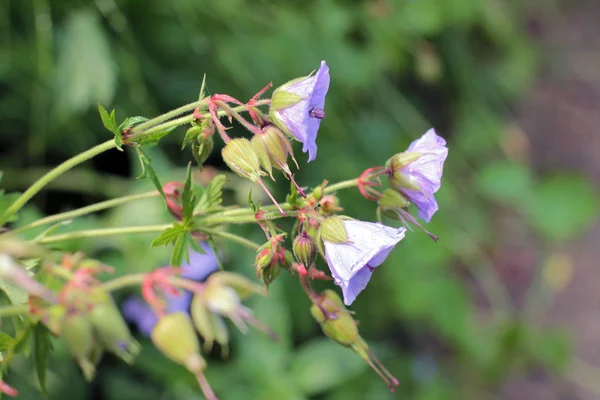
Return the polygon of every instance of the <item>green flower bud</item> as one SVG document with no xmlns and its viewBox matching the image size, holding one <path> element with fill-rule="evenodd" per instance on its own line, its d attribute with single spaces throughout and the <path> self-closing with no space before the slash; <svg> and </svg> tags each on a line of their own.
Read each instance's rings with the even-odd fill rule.
<svg viewBox="0 0 600 400">
<path fill-rule="evenodd" d="M 415 152 L 402 152 L 404 153 L 399 153 L 391 157 L 386 163 L 386 168 L 393 173 L 407 166 L 418 159 L 423 156 L 423 153 Z"/>
<path fill-rule="evenodd" d="M 241 275 L 226 271 L 218 271 L 209 276 L 206 282 L 208 287 L 217 286 L 226 286 L 232 288 L 237 294 L 240 300 L 244 300 L 253 294 L 264 294 L 264 290 L 261 286 L 257 285 Z"/>
<path fill-rule="evenodd" d="M 314 188 L 312 193 L 311 195 L 314 200 L 318 201 L 322 198 L 324 194 L 324 190 L 322 185 L 321 185 Z"/>
<path fill-rule="evenodd" d="M 241 305 L 241 302 L 239 297 L 235 290 L 230 287 L 226 286 L 208 285 L 203 293 L 203 297 L 209 310 L 222 315 L 234 315 Z"/>
<path fill-rule="evenodd" d="M 190 312 L 193 321 L 197 331 L 204 339 L 204 348 L 206 351 L 210 351 L 215 341 L 221 345 L 226 353 L 229 340 L 229 332 L 222 318 L 215 314 L 209 311 L 202 296 L 196 295 L 192 300 Z"/>
<path fill-rule="evenodd" d="M 188 129 L 184 138 L 182 149 L 188 144 L 195 143 L 196 139 L 201 133 L 203 129 L 200 125 L 195 125 Z"/>
<path fill-rule="evenodd" d="M 163 317 L 158 321 L 151 333 L 151 338 L 155 346 L 166 356 L 173 361 L 184 366 L 191 372 L 195 374 L 201 373 L 206 367 L 206 363 L 200 354 L 199 349 L 199 342 L 190 318 L 185 312 L 177 312 Z"/>
<path fill-rule="evenodd" d="M 259 180 L 261 175 L 265 175 L 260 166 L 260 161 L 250 141 L 244 138 L 236 138 L 229 141 L 223 149 L 222 154 L 223 159 L 231 170 L 240 176 L 255 182 Z"/>
<path fill-rule="evenodd" d="M 277 262 L 273 262 L 266 267 L 259 270 L 259 277 L 267 288 L 279 275 L 280 271 L 280 264 Z"/>
<path fill-rule="evenodd" d="M 94 366 L 89 360 L 93 344 L 93 328 L 92 323 L 88 315 L 81 313 L 73 313 L 65 316 L 62 322 L 62 336 L 70 352 L 74 356 L 81 368 L 87 381 L 91 379 L 95 372 Z"/>
<path fill-rule="evenodd" d="M 268 248 L 262 249 L 258 254 L 255 260 L 255 264 L 258 271 L 263 269 L 270 265 L 273 259 L 273 252 L 271 248 L 270 247 Z"/>
<path fill-rule="evenodd" d="M 293 251 L 294 255 L 299 262 L 307 269 L 314 264 L 316 259 L 318 250 L 315 241 L 305 232 L 300 233 L 302 234 L 297 235 L 294 241 L 293 246 Z"/>
<path fill-rule="evenodd" d="M 412 176 L 404 174 L 401 170 L 418 159 L 424 154 L 416 152 L 406 152 L 404 153 L 399 153 L 390 158 L 386 163 L 386 168 L 389 172 L 388 179 L 390 186 L 397 190 L 405 189 L 414 190 L 421 190 L 419 185 Z"/>
<path fill-rule="evenodd" d="M 402 194 L 395 190 L 388 188 L 382 192 L 381 196 L 378 201 L 378 205 L 383 209 L 398 208 L 396 207 L 404 208 L 410 206 L 410 201 L 403 196 Z"/>
<path fill-rule="evenodd" d="M 334 215 L 327 218 L 322 222 L 320 229 L 320 235 L 321 239 L 334 243 L 343 243 L 348 241 L 347 234 L 342 218 Z"/>
<path fill-rule="evenodd" d="M 119 310 L 115 305 L 111 297 L 105 292 L 98 289 L 89 297 L 100 299 L 104 298 L 104 301 L 94 302 L 94 306 L 90 314 L 93 326 L 99 340 L 107 350 L 112 352 L 121 358 L 126 362 L 131 364 L 140 352 L 140 346 L 133 338 Z"/>
<path fill-rule="evenodd" d="M 292 253 L 288 250 L 285 250 L 284 252 L 284 256 L 282 264 L 281 262 L 281 267 L 287 270 L 290 270 L 294 261 Z"/>
<path fill-rule="evenodd" d="M 214 147 L 214 143 L 213 136 L 209 135 L 200 134 L 192 145 L 193 156 L 194 156 L 200 169 L 211 153 Z"/>
<path fill-rule="evenodd" d="M 326 319 L 321 325 L 324 334 L 339 343 L 345 346 L 349 346 L 356 342 L 359 337 L 357 324 L 350 314 L 346 313 L 339 313 L 336 319 Z"/>
</svg>

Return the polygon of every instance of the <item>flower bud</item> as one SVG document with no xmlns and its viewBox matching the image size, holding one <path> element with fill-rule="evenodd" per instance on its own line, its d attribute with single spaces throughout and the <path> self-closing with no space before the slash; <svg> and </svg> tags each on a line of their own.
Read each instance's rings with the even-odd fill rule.
<svg viewBox="0 0 600 400">
<path fill-rule="evenodd" d="M 212 274 L 206 281 L 207 286 L 226 286 L 232 288 L 241 301 L 253 294 L 264 294 L 264 290 L 261 286 L 257 285 L 241 275 L 226 271 L 219 271 Z"/>
<path fill-rule="evenodd" d="M 199 349 L 199 342 L 190 317 L 185 312 L 178 312 L 164 316 L 160 319 L 152 331 L 151 336 L 154 345 L 166 356 L 173 361 L 184 366 L 191 372 L 195 374 L 201 373 L 206 367 L 206 363 L 200 354 Z"/>
<path fill-rule="evenodd" d="M 319 203 L 321 208 L 319 210 L 320 214 L 325 215 L 343 210 L 339 205 L 339 200 L 337 196 L 333 195 L 325 195 Z"/>
<path fill-rule="evenodd" d="M 265 285 L 266 289 L 279 275 L 280 271 L 280 266 L 279 262 L 273 262 L 264 268 L 260 269 L 258 272 L 259 277 Z"/>
<path fill-rule="evenodd" d="M 347 234 L 342 218 L 334 215 L 327 218 L 322 222 L 320 229 L 320 235 L 321 239 L 334 243 L 343 243 L 348 241 Z"/>
<path fill-rule="evenodd" d="M 240 176 L 254 181 L 258 180 L 260 176 L 265 174 L 261 169 L 259 159 L 250 141 L 244 138 L 236 138 L 229 141 L 223 149 L 222 154 L 223 159 L 231 170 Z"/>
<path fill-rule="evenodd" d="M 306 268 L 310 268 L 314 263 L 316 259 L 318 250 L 315 241 L 305 232 L 303 232 L 296 236 L 293 245 L 293 251 L 294 255 L 298 261 Z"/>
<path fill-rule="evenodd" d="M 264 170 L 271 173 L 271 167 L 273 166 L 279 169 L 283 169 L 287 174 L 291 173 L 287 164 L 287 160 L 288 156 L 291 151 L 291 145 L 283 132 L 275 126 L 269 124 L 262 129 L 261 133 L 255 135 L 252 139 L 252 143 Z"/>
<path fill-rule="evenodd" d="M 208 135 L 202 134 L 198 135 L 196 141 L 192 145 L 193 155 L 197 162 L 199 167 L 202 168 L 202 166 L 211 154 L 214 147 L 214 141 L 212 135 Z"/>
<path fill-rule="evenodd" d="M 270 265 L 273 259 L 273 252 L 271 248 L 270 247 L 268 248 L 261 249 L 257 256 L 255 260 L 255 264 L 258 271 Z M 270 246 L 270 243 L 267 244 Z"/>
<path fill-rule="evenodd" d="M 230 287 L 226 286 L 208 285 L 203 294 L 207 306 L 210 311 L 223 315 L 228 315 L 235 314 L 236 310 L 242 305 L 239 297 L 235 290 Z"/>
<path fill-rule="evenodd" d="M 349 346 L 356 342 L 359 337 L 358 329 L 356 323 L 350 314 L 346 309 L 338 295 L 333 290 L 327 290 L 321 295 L 316 304 L 311 305 L 311 313 L 321 326 L 324 334 L 337 342 L 345 346 Z M 330 315 L 325 315 L 326 312 Z"/>
<path fill-rule="evenodd" d="M 312 198 L 317 201 L 321 200 L 324 194 L 324 190 L 322 185 L 319 185 L 313 189 L 313 191 L 311 195 Z"/>
<path fill-rule="evenodd" d="M 378 205 L 383 209 L 398 208 L 396 207 L 405 208 L 410 205 L 410 201 L 407 199 L 399 192 L 389 188 L 388 188 L 383 191 L 381 196 L 378 201 Z"/>
<path fill-rule="evenodd" d="M 291 268 L 294 260 L 292 254 L 289 250 L 285 250 L 283 256 L 283 260 L 281 260 L 281 267 L 289 271 Z"/>
<path fill-rule="evenodd" d="M 110 296 L 102 290 L 98 289 L 93 292 L 90 297 L 95 298 L 94 306 L 90 314 L 93 326 L 99 340 L 105 347 L 128 363 L 132 363 L 139 353 L 140 349 L 139 345 L 133 338 L 121 314 Z"/>
<path fill-rule="evenodd" d="M 388 181 L 391 187 L 397 190 L 405 189 L 421 191 L 420 185 L 413 175 L 403 173 L 403 169 L 413 162 L 423 156 L 423 153 L 413 152 L 406 152 L 397 154 L 390 158 L 386 163 L 386 169 L 388 172 Z"/>
<path fill-rule="evenodd" d="M 90 355 L 92 351 L 93 343 L 93 326 L 91 321 L 89 315 L 82 313 L 72 313 L 65 316 L 62 322 L 61 330 L 63 339 L 64 339 L 69 350 L 76 360 L 83 372 L 85 377 L 88 381 L 92 379 L 95 373 L 95 369 L 94 365 L 90 360 Z"/>
</svg>

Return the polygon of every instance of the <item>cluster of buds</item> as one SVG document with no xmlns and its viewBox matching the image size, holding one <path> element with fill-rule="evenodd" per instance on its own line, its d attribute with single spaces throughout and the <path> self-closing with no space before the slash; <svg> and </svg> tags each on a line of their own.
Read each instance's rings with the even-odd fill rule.
<svg viewBox="0 0 600 400">
<path fill-rule="evenodd" d="M 321 294 L 313 297 L 313 303 L 310 312 L 321 327 L 324 334 L 338 343 L 346 347 L 350 348 L 368 363 L 371 367 L 381 378 L 392 392 L 397 385 L 400 385 L 398 381 L 375 356 L 359 333 L 357 323 L 352 316 L 352 313 L 346 308 L 337 294 L 331 290 L 326 290 Z"/>
<path fill-rule="evenodd" d="M 46 306 L 39 306 L 40 298 L 30 297 L 30 305 L 32 313 L 40 315 L 41 319 L 54 334 L 63 338 L 72 354 L 81 368 L 86 379 L 91 380 L 95 374 L 95 367 L 99 361 L 104 351 L 109 351 L 129 364 L 133 363 L 140 350 L 140 346 L 132 336 L 127 325 L 114 301 L 110 295 L 93 276 L 95 273 L 107 270 L 107 268 L 94 261 L 88 260 L 81 260 L 81 255 L 67 256 L 63 257 L 62 265 L 56 269 L 67 274 L 70 278 L 59 293 L 57 303 Z M 68 272 L 69 267 L 76 268 L 75 273 Z"/>
<path fill-rule="evenodd" d="M 170 276 L 166 273 L 155 274 L 151 279 L 153 286 L 169 292 L 169 286 L 175 290 L 174 284 L 192 292 L 190 312 L 178 311 L 170 313 L 153 301 L 149 304 L 154 307 L 158 320 L 150 334 L 153 343 L 166 357 L 183 366 L 196 376 L 199 384 L 207 399 L 217 399 L 205 378 L 204 374 L 207 364 L 202 356 L 198 334 L 204 339 L 204 351 L 210 351 L 216 341 L 221 347 L 222 354 L 226 355 L 228 351 L 229 335 L 224 319 L 230 319 L 244 334 L 248 329 L 248 324 L 276 338 L 272 331 L 254 318 L 250 309 L 244 306 L 241 302 L 251 295 L 265 293 L 261 287 L 238 275 L 230 272 L 220 271 L 212 274 L 204 283 L 200 283 Z"/>
<path fill-rule="evenodd" d="M 255 262 L 257 277 L 268 287 L 277 277 L 282 269 L 289 270 L 292 264 L 292 255 L 283 245 L 284 239 L 284 235 L 278 234 L 269 238 L 268 241 L 257 250 L 257 254 Z"/>
</svg>

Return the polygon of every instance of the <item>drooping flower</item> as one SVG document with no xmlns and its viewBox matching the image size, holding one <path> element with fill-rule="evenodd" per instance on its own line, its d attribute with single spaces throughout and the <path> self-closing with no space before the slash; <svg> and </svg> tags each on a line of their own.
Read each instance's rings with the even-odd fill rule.
<svg viewBox="0 0 600 400">
<path fill-rule="evenodd" d="M 356 220 L 345 220 L 344 224 L 347 234 L 347 241 L 339 243 L 323 240 L 326 260 L 335 282 L 342 290 L 345 304 L 350 305 L 361 291 L 365 289 L 375 268 L 383 263 L 395 245 L 405 237 L 406 228 L 395 228 L 386 226 L 380 223 L 375 223 Z"/>
<path fill-rule="evenodd" d="M 199 282 L 204 280 L 211 274 L 219 269 L 216 256 L 213 250 L 205 243 L 200 243 L 205 253 L 204 254 L 190 250 L 189 255 L 189 263 L 182 264 L 181 269 L 181 277 Z M 126 320 L 136 325 L 142 335 L 149 336 L 151 332 L 158 320 L 157 316 L 149 305 L 139 297 L 134 296 L 125 300 L 122 305 L 121 310 L 123 315 Z M 164 298 L 166 302 L 166 313 L 169 314 L 181 311 L 188 312 L 192 298 L 192 293 L 186 290 L 176 294 L 165 293 Z"/>
<path fill-rule="evenodd" d="M 321 120 L 325 117 L 324 104 L 330 82 L 329 69 L 325 61 L 322 61 L 319 69 L 315 74 L 290 81 L 276 89 L 273 93 L 270 112 L 271 120 L 286 133 L 303 143 L 303 152 L 309 152 L 309 162 L 315 159 L 317 151 L 316 139 Z"/>
<path fill-rule="evenodd" d="M 444 162 L 448 154 L 445 140 L 436 134 L 435 129 L 430 129 L 420 138 L 412 142 L 406 152 L 393 156 L 387 163 L 389 181 L 391 186 L 406 196 L 418 209 L 418 216 L 428 223 L 438 209 L 438 205 L 434 195 L 440 188 Z"/>
</svg>

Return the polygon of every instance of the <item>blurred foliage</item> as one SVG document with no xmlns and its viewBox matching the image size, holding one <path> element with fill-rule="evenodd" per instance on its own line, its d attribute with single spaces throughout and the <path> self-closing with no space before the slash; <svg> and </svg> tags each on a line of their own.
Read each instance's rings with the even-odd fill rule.
<svg viewBox="0 0 600 400">
<path fill-rule="evenodd" d="M 402 384 L 393 395 L 355 354 L 324 339 L 308 311 L 309 303 L 294 280 L 284 275 L 271 287 L 269 297 L 254 302 L 255 315 L 275 328 L 282 340 L 274 344 L 257 333 L 236 337 L 230 358 L 219 362 L 218 352 L 211 358 L 207 376 L 222 398 L 300 399 L 312 396 L 329 399 L 400 398 L 421 399 L 490 398 L 507 375 L 541 366 L 560 372 L 569 362 L 569 339 L 562 332 L 532 327 L 516 308 L 489 255 L 500 245 L 495 219 L 504 212 L 517 215 L 539 235 L 543 251 L 576 237 L 597 218 L 599 206 L 596 189 L 580 177 L 565 174 L 539 178 L 524 159 L 507 158 L 501 147 L 509 131 L 509 108 L 530 85 L 537 68 L 537 50 L 524 29 L 527 16 L 537 10 L 521 1 L 479 0 L 262 1 L 154 0 L 6 0 L 0 3 L 0 168 L 6 171 L 2 186 L 21 191 L 39 174 L 28 174 L 28 169 L 48 167 L 109 137 L 97 114 L 97 102 L 117 110 L 118 120 L 135 115 L 150 117 L 196 99 L 205 72 L 210 93 L 227 93 L 244 101 L 270 81 L 277 85 L 315 69 L 323 58 L 329 63 L 332 80 L 327 102 L 327 116 L 318 135 L 319 157 L 297 173 L 298 181 L 309 186 L 355 177 L 368 167 L 380 165 L 432 125 L 449 141 L 450 155 L 439 198 L 440 210 L 428 228 L 442 239 L 436 244 L 419 231 L 407 236 L 354 305 L 363 335 Z M 200 396 L 190 375 L 165 359 L 147 342 L 133 370 L 107 357 L 94 384 L 87 386 L 61 342 L 53 341 L 46 386 L 49 398 L 144 399 L 194 399 Z M 57 181 L 20 215 L 22 225 L 45 213 L 62 211 L 113 196 L 151 189 L 151 183 L 132 181 L 140 173 L 135 154 L 114 151 Z M 169 261 L 166 248 L 148 249 L 153 235 L 64 242 L 62 249 L 83 250 L 117 268 L 118 273 L 150 270 Z M 159 200 L 143 200 L 94 217 L 78 219 L 61 231 L 170 221 Z M 153 166 L 163 181 L 184 178 L 183 167 L 193 156 L 178 149 L 185 131 L 181 128 L 152 149 Z M 38 398 L 32 361 L 16 357 L 7 381 L 20 388 L 24 399 Z M 354 191 L 340 193 L 346 214 L 373 221 L 375 208 Z M 252 276 L 252 251 L 234 251 L 226 243 L 227 267 Z M 233 189 L 244 202 L 248 187 L 239 184 Z M 490 305 L 477 300 L 475 286 L 481 288 Z M 217 148 L 208 164 L 222 167 Z M 259 240 L 258 232 L 241 226 L 240 231 Z M 464 278 L 466 272 L 476 279 L 476 286 Z M 280 197 L 288 187 L 278 181 Z M 14 339 L 0 337 L 2 346 Z"/>
</svg>

